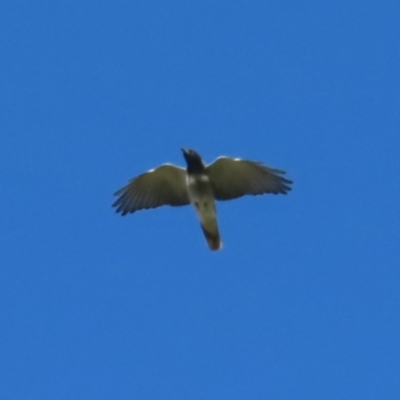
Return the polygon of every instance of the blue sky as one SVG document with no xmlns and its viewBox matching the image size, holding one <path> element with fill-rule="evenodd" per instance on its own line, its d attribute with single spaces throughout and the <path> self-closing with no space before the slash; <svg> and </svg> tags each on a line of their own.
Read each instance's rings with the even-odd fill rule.
<svg viewBox="0 0 400 400">
<path fill-rule="evenodd" d="M 397 1 L 277 2 L 255 1 L 126 1 L 3 1 L 0 5 L 0 163 L 2 193 L 0 197 L 0 399 L 42 399 L 398 399 L 400 395 L 400 186 L 398 182 L 400 171 L 400 7 Z M 180 146 L 196 149 L 208 163 L 221 154 L 252 159 L 286 170 L 295 183 L 290 195 L 251 197 L 217 204 L 224 251 L 209 252 L 192 208 L 184 207 L 144 211 L 122 218 L 112 210 L 113 193 L 134 176 L 167 161 L 183 165 Z"/>
</svg>

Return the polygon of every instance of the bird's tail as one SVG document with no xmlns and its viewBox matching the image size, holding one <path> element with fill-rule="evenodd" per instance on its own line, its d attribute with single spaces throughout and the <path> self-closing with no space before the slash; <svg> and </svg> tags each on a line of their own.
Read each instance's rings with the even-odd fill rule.
<svg viewBox="0 0 400 400">
<path fill-rule="evenodd" d="M 220 236 L 218 226 L 215 222 L 214 226 L 206 228 L 202 223 L 201 227 L 207 242 L 210 249 L 214 251 L 222 249 L 223 245 Z"/>
</svg>

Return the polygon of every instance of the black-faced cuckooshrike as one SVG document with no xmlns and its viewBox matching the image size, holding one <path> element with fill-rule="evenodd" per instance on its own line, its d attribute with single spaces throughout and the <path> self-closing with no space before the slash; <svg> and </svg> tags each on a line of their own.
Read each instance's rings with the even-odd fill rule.
<svg viewBox="0 0 400 400">
<path fill-rule="evenodd" d="M 170 164 L 164 164 L 132 179 L 128 184 L 115 193 L 118 198 L 113 205 L 122 216 L 143 209 L 155 208 L 163 205 L 178 206 L 192 204 L 195 209 L 210 250 L 218 250 L 222 248 L 216 215 L 216 209 L 215 200 L 231 200 L 245 195 L 278 194 L 286 194 L 291 188 L 292 181 L 281 176 L 286 173 L 281 170 L 268 167 L 260 162 L 250 161 L 237 158 L 220 157 L 207 167 L 200 156 L 196 151 L 182 148 L 183 154 L 187 164 L 186 169 Z"/>
</svg>

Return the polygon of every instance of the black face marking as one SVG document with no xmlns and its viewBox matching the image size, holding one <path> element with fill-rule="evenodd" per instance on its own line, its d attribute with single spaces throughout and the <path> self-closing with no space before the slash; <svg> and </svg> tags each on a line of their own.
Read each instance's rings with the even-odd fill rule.
<svg viewBox="0 0 400 400">
<path fill-rule="evenodd" d="M 184 149 L 183 152 L 184 157 L 187 164 L 187 171 L 190 175 L 190 173 L 194 174 L 203 172 L 205 168 L 203 161 L 198 153 L 193 150 L 189 150 Z"/>
</svg>

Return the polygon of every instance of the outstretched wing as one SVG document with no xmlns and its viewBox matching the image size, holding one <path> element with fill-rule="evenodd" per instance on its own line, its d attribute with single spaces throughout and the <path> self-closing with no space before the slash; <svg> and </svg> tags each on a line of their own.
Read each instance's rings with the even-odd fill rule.
<svg viewBox="0 0 400 400">
<path fill-rule="evenodd" d="M 117 191 L 114 195 L 119 197 L 112 206 L 116 208 L 116 212 L 125 215 L 143 209 L 155 208 L 164 205 L 177 206 L 181 206 L 189 204 L 189 200 L 186 187 L 186 171 L 182 168 L 177 167 L 171 164 L 164 164 L 157 168 L 153 169 L 130 180 L 129 184 Z"/>
<path fill-rule="evenodd" d="M 292 188 L 288 186 L 294 182 L 281 176 L 285 174 L 285 171 L 268 167 L 260 162 L 249 161 L 236 158 L 219 157 L 215 162 L 206 167 L 215 196 L 216 200 L 228 200 L 237 198 L 246 195 L 257 195 L 270 193 L 277 194 L 285 194 Z"/>
</svg>

